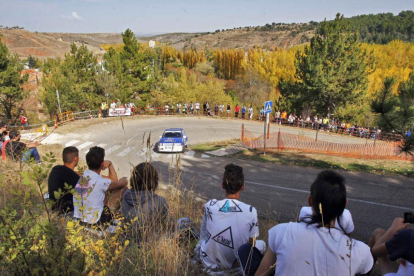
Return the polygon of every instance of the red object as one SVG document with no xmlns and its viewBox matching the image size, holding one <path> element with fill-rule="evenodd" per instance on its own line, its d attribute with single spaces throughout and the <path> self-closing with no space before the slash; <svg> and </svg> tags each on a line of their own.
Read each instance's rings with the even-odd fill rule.
<svg viewBox="0 0 414 276">
<path fill-rule="evenodd" d="M 4 141 L 2 145 L 1 152 L 2 158 L 3 160 L 7 160 L 5 152 L 5 150 L 6 144 L 10 141 L 8 140 L 6 141 Z"/>
<path fill-rule="evenodd" d="M 24 116 L 22 116 L 21 119 L 21 123 L 23 124 L 27 123 L 27 118 Z"/>
<path fill-rule="evenodd" d="M 240 110 L 240 106 L 236 106 L 235 108 L 235 112 L 239 112 Z"/>
</svg>

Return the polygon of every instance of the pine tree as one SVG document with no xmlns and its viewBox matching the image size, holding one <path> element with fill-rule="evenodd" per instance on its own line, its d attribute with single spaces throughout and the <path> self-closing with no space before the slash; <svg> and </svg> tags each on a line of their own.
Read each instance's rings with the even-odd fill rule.
<svg viewBox="0 0 414 276">
<path fill-rule="evenodd" d="M 311 41 L 310 46 L 305 46 L 304 51 L 297 51 L 295 64 L 296 68 L 296 76 L 297 81 L 294 89 L 299 92 L 302 100 L 314 108 L 316 112 L 329 116 L 336 108 L 356 99 L 360 93 L 366 90 L 368 80 L 367 77 L 369 70 L 373 63 L 372 55 L 362 50 L 356 33 L 352 33 L 349 28 L 342 15 L 337 14 L 335 20 L 328 22 L 325 20 Z"/>
<path fill-rule="evenodd" d="M 27 75 L 21 76 L 22 67 L 19 63 L 18 55 L 10 55 L 7 46 L 3 44 L 1 40 L 2 36 L 0 36 L 0 116 L 8 120 L 12 120 L 13 118 L 17 118 L 21 111 L 20 107 L 21 101 L 28 95 L 23 90 L 21 86 L 23 83 L 27 81 L 28 77 Z"/>
</svg>

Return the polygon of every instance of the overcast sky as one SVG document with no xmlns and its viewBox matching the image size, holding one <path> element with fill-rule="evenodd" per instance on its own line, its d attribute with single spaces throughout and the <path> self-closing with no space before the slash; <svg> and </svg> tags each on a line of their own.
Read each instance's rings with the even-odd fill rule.
<svg viewBox="0 0 414 276">
<path fill-rule="evenodd" d="M 263 25 L 267 23 L 278 22 L 290 23 L 297 22 L 321 21 L 325 19 L 333 19 L 338 11 L 348 17 L 363 14 L 372 14 L 390 12 L 397 14 L 403 10 L 414 10 L 414 0 L 236 0 L 110 0 L 0 0 L 0 25 L 9 26 L 21 26 L 30 31 L 53 32 L 74 32 L 78 33 L 105 32 L 123 32 L 128 27 L 138 34 L 151 34 L 155 33 L 212 31 L 236 27 Z"/>
</svg>

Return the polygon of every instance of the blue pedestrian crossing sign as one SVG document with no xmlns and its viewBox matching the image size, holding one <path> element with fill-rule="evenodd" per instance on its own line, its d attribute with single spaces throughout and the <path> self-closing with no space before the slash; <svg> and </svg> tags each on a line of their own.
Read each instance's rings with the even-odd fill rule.
<svg viewBox="0 0 414 276">
<path fill-rule="evenodd" d="M 270 101 L 266 101 L 264 105 L 264 113 L 267 114 L 271 113 L 272 111 L 272 103 L 274 102 Z"/>
</svg>

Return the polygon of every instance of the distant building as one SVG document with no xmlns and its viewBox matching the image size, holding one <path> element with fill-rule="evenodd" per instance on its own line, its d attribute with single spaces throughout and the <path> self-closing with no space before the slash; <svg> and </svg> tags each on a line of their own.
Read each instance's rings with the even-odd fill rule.
<svg viewBox="0 0 414 276">
<path fill-rule="evenodd" d="M 155 41 L 151 40 L 149 42 L 149 47 L 151 48 L 155 48 Z"/>
</svg>

